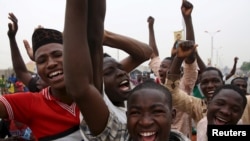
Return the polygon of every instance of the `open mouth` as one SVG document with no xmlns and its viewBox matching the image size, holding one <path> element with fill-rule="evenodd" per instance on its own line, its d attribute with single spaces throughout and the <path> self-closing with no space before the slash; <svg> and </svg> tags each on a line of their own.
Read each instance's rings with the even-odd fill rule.
<svg viewBox="0 0 250 141">
<path fill-rule="evenodd" d="M 48 77 L 49 78 L 51 79 L 58 76 L 63 74 L 64 73 L 60 70 L 61 71 L 56 71 L 49 74 Z"/>
<path fill-rule="evenodd" d="M 156 141 L 156 132 L 142 132 L 140 133 L 141 141 Z"/>
<path fill-rule="evenodd" d="M 207 94 L 207 98 L 210 99 L 213 97 L 214 93 L 214 91 L 208 91 Z"/>
<path fill-rule="evenodd" d="M 159 76 L 162 78 L 166 77 L 165 76 L 165 74 L 161 73 L 159 73 Z"/>
<path fill-rule="evenodd" d="M 119 85 L 119 89 L 123 91 L 127 91 L 130 90 L 130 84 L 128 80 L 123 80 Z"/>
<path fill-rule="evenodd" d="M 216 116 L 214 119 L 214 124 L 217 125 L 226 125 L 228 122 L 229 121 L 223 118 L 219 117 Z"/>
</svg>

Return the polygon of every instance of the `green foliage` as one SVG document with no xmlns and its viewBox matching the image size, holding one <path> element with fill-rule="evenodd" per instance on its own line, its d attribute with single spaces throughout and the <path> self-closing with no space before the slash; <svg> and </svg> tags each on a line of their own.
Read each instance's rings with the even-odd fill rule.
<svg viewBox="0 0 250 141">
<path fill-rule="evenodd" d="M 243 62 L 243 63 L 240 68 L 241 70 L 246 71 L 250 71 L 250 62 Z"/>
</svg>

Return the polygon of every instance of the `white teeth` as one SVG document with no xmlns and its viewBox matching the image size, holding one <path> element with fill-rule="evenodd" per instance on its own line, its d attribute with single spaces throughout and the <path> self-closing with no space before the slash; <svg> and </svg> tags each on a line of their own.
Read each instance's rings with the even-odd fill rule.
<svg viewBox="0 0 250 141">
<path fill-rule="evenodd" d="M 210 94 L 214 93 L 214 91 L 209 91 L 208 94 Z"/>
<path fill-rule="evenodd" d="M 49 74 L 49 77 L 51 77 L 55 76 L 59 74 L 62 74 L 62 71 L 55 71 L 57 72 L 53 72 Z"/>
<path fill-rule="evenodd" d="M 228 121 L 219 117 L 216 118 L 224 122 L 226 122 Z"/>
<path fill-rule="evenodd" d="M 155 134 L 155 132 L 143 132 L 145 133 L 140 133 L 140 135 L 145 137 L 150 136 Z"/>
<path fill-rule="evenodd" d="M 128 83 L 128 81 L 126 80 L 123 81 L 119 84 L 122 85 Z"/>
</svg>

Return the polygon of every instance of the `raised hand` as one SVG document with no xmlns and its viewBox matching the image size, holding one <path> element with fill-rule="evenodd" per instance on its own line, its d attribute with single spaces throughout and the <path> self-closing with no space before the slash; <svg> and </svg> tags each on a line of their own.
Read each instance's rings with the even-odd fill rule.
<svg viewBox="0 0 250 141">
<path fill-rule="evenodd" d="M 181 41 L 178 43 L 178 47 L 175 49 L 177 50 L 176 53 L 177 57 L 181 58 L 185 58 L 189 56 L 196 51 L 196 47 L 199 46 L 195 44 L 194 41 Z"/>
<path fill-rule="evenodd" d="M 192 10 L 193 10 L 193 6 L 192 3 L 188 2 L 190 1 L 184 0 L 183 1 L 183 2 L 181 6 L 181 8 L 182 14 L 184 18 L 191 16 Z"/>
<path fill-rule="evenodd" d="M 24 46 L 29 57 L 32 61 L 34 61 L 33 52 L 32 48 L 29 43 L 25 38 L 23 41 Z M 45 28 L 41 25 L 38 25 L 34 30 L 41 28 Z"/>
<path fill-rule="evenodd" d="M 151 16 L 149 16 L 147 20 L 147 22 L 148 22 L 150 27 L 152 27 L 154 23 L 154 18 Z"/>
<path fill-rule="evenodd" d="M 29 43 L 25 38 L 23 41 L 24 46 L 29 57 L 32 61 L 34 61 L 33 52 L 33 51 Z"/>
<path fill-rule="evenodd" d="M 11 38 L 15 38 L 18 28 L 18 20 L 13 13 L 9 13 L 9 17 L 8 17 L 12 22 L 13 23 L 8 23 L 8 25 L 9 29 L 7 33 L 10 39 Z"/>
<path fill-rule="evenodd" d="M 236 58 L 235 56 L 234 61 L 236 64 L 239 58 L 237 57 Z"/>
</svg>

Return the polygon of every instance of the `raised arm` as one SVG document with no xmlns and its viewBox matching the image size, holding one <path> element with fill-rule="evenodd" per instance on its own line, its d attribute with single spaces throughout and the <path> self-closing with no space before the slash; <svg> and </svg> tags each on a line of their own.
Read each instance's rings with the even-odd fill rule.
<svg viewBox="0 0 250 141">
<path fill-rule="evenodd" d="M 18 20 L 13 13 L 9 13 L 9 17 L 8 18 L 13 22 L 8 24 L 9 29 L 7 34 L 8 34 L 10 45 L 11 53 L 13 68 L 16 74 L 17 78 L 23 82 L 27 87 L 29 83 L 32 78 L 32 76 L 30 72 L 27 69 L 24 62 L 18 47 L 16 40 L 16 34 L 18 30 Z"/>
<path fill-rule="evenodd" d="M 132 38 L 122 35 L 114 33 L 109 31 L 106 31 L 104 32 L 103 45 L 122 50 L 128 54 L 129 54 L 129 56 L 120 61 L 125 71 L 129 73 L 131 71 L 141 64 L 149 59 L 152 53 L 152 51 L 148 44 L 142 42 Z"/>
<path fill-rule="evenodd" d="M 192 3 L 188 2 L 190 1 L 184 0 L 183 1 L 181 6 L 181 10 L 182 14 L 185 24 L 186 28 L 185 27 L 186 31 L 186 40 L 190 40 L 195 42 L 194 30 L 193 27 L 192 18 L 191 14 L 192 14 L 193 7 Z M 195 52 L 189 56 L 185 59 L 185 62 L 189 64 L 193 63 L 195 59 Z"/>
<path fill-rule="evenodd" d="M 196 51 L 196 55 L 197 63 L 201 74 L 206 68 L 206 65 L 205 64 L 201 58 L 198 52 L 199 51 Z"/>
<path fill-rule="evenodd" d="M 185 23 L 186 29 L 186 40 L 191 40 L 195 42 L 194 27 L 193 29 L 192 17 L 191 15 L 193 10 L 193 6 L 192 3 L 188 2 L 187 0 L 183 0 L 183 2 L 181 8 L 183 18 Z M 197 63 L 199 68 L 202 73 L 203 71 L 206 67 L 205 63 L 203 61 L 199 55 L 197 50 L 195 53 L 196 54 L 193 54 L 185 60 L 187 64 L 188 63 L 192 63 L 194 58 L 195 57 L 196 57 Z M 194 55 L 196 56 L 193 56 Z"/>
<path fill-rule="evenodd" d="M 200 113 L 202 108 L 195 110 L 193 109 L 193 105 L 198 104 L 200 101 L 201 100 L 190 95 L 186 92 L 181 90 L 179 81 L 181 76 L 180 75 L 181 71 L 180 70 L 183 60 L 193 52 L 195 51 L 197 45 L 196 44 L 195 46 L 193 41 L 185 41 L 178 45 L 176 56 L 174 58 L 172 63 L 168 74 L 167 75 L 167 79 L 164 85 L 169 89 L 172 95 L 173 106 L 177 109 L 181 110 L 181 111 L 185 112 L 191 116 L 196 122 L 203 117 L 199 114 L 196 113 Z"/>
<path fill-rule="evenodd" d="M 103 83 L 101 78 L 103 77 L 103 50 L 102 46 L 104 30 L 104 21 L 106 10 L 106 4 L 104 1 L 106 0 L 101 0 L 101 2 L 100 2 L 97 0 L 89 0 L 88 3 L 88 26 L 87 31 L 88 41 L 92 63 L 93 73 L 94 74 L 93 81 L 94 84 L 99 91 L 102 92 L 102 89 Z M 99 3 L 101 4 L 96 4 Z"/>
<path fill-rule="evenodd" d="M 159 78 L 159 70 L 161 62 L 161 60 L 160 60 L 157 46 L 155 38 L 154 29 L 154 18 L 151 16 L 149 16 L 147 20 L 148 24 L 149 34 L 149 45 L 152 49 L 153 53 L 152 52 L 150 63 L 149 61 L 149 66 L 151 70 L 152 70 L 155 75 L 155 76 Z"/>
<path fill-rule="evenodd" d="M 183 1 L 183 2 L 181 6 L 181 10 L 183 18 L 185 23 L 186 29 L 186 40 L 190 40 L 195 41 L 194 31 L 192 22 L 192 18 L 191 14 L 192 14 L 193 7 L 192 3 L 188 2 L 190 1 L 184 0 Z"/>
<path fill-rule="evenodd" d="M 80 109 L 80 110 L 84 117 L 84 119 L 93 135 L 97 135 L 103 131 L 106 125 L 109 115 L 109 111 L 98 89 L 93 83 L 93 79 L 95 75 L 92 67 L 96 65 L 92 63 L 91 56 L 94 56 L 96 54 L 90 54 L 90 50 L 88 42 L 88 26 L 87 28 L 89 16 L 95 18 L 99 17 L 101 19 L 97 20 L 96 27 L 91 26 L 91 28 L 95 28 L 99 32 L 104 31 L 102 26 L 104 21 L 106 1 L 104 0 L 93 0 L 90 2 L 87 0 L 67 0 L 66 3 L 65 23 L 64 30 L 64 38 L 63 36 L 64 43 L 64 71 L 66 88 L 68 93 L 71 94 Z M 101 8 L 97 11 L 91 14 L 93 15 L 88 15 L 88 8 L 95 6 Z M 96 36 L 97 40 L 102 39 L 103 35 L 99 36 Z M 95 48 L 98 50 L 102 50 L 102 46 Z M 100 57 L 103 58 L 103 56 L 98 54 L 96 57 Z M 98 78 L 102 81 L 102 76 Z M 102 66 L 98 66 L 97 68 L 102 68 Z M 99 51 L 94 52 L 98 53 Z"/>
<path fill-rule="evenodd" d="M 228 75 L 226 75 L 226 77 L 224 81 L 227 80 L 235 74 L 236 70 L 237 63 L 238 61 L 238 57 L 235 57 L 234 60 L 234 64 L 232 69 Z"/>
<path fill-rule="evenodd" d="M 149 46 L 152 48 L 153 52 L 151 56 L 151 59 L 155 57 L 159 56 L 158 50 L 155 38 L 154 29 L 154 23 L 155 19 L 151 16 L 149 16 L 147 20 L 148 24 L 149 34 Z"/>
</svg>

